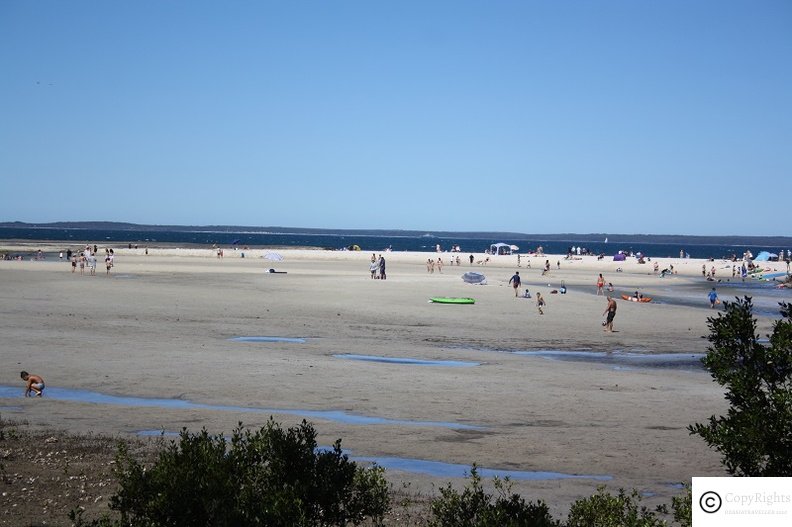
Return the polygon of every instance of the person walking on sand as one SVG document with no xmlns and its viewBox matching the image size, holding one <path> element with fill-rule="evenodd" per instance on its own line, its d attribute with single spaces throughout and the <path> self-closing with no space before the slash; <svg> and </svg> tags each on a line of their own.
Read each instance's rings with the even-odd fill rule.
<svg viewBox="0 0 792 527">
<path fill-rule="evenodd" d="M 509 279 L 509 284 L 511 284 L 514 289 L 515 295 L 515 297 L 518 297 L 518 289 L 520 288 L 521 284 L 521 279 L 519 275 L 519 271 L 518 271 Z"/>
<path fill-rule="evenodd" d="M 379 266 L 379 275 L 381 280 L 386 280 L 386 262 L 384 257 L 380 255 L 379 258 L 378 262 Z"/>
<path fill-rule="evenodd" d="M 716 303 L 719 303 L 718 299 L 718 295 L 715 288 L 713 287 L 709 293 L 708 298 L 710 302 L 710 307 L 713 308 L 715 307 Z"/>
<path fill-rule="evenodd" d="M 615 317 L 617 306 L 616 301 L 608 294 L 607 299 L 608 303 L 606 309 L 603 313 L 603 316 L 607 314 L 604 331 L 609 332 L 613 332 L 613 321 Z"/>
<path fill-rule="evenodd" d="M 541 293 L 537 292 L 536 295 L 536 302 L 539 314 L 542 315 L 544 314 L 543 309 L 546 305 L 546 304 L 543 297 L 542 297 Z"/>
<path fill-rule="evenodd" d="M 474 260 L 474 256 L 475 255 L 471 254 L 470 253 L 469 258 L 470 265 L 473 265 Z"/>
<path fill-rule="evenodd" d="M 598 296 L 604 294 L 603 292 L 603 288 L 605 284 L 604 276 L 600 273 L 599 275 L 596 283 L 597 287 L 597 293 L 596 293 Z"/>
<path fill-rule="evenodd" d="M 20 376 L 26 383 L 26 388 L 24 394 L 25 397 L 31 397 L 31 392 L 35 392 L 35 397 L 41 397 L 45 386 L 43 378 L 37 375 L 30 374 L 25 371 L 21 371 Z"/>
</svg>

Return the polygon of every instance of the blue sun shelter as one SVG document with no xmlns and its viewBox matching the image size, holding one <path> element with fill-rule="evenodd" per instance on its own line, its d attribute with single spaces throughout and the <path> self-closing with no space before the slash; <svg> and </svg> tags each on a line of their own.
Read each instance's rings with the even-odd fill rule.
<svg viewBox="0 0 792 527">
<path fill-rule="evenodd" d="M 767 251 L 761 251 L 754 259 L 754 261 L 777 261 L 778 259 L 778 255 L 774 253 L 771 253 Z"/>
</svg>

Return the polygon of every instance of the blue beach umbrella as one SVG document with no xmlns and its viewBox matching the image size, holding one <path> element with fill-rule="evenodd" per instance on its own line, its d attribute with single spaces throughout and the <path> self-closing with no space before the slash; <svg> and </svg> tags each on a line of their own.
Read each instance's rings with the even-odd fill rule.
<svg viewBox="0 0 792 527">
<path fill-rule="evenodd" d="M 466 283 L 482 285 L 486 283 L 486 278 L 483 274 L 475 272 L 467 272 L 461 277 Z"/>
</svg>

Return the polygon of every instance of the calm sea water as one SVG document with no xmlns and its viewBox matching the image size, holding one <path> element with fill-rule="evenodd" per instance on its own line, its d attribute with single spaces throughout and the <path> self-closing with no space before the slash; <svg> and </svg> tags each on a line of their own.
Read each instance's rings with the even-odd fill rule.
<svg viewBox="0 0 792 527">
<path fill-rule="evenodd" d="M 675 245 L 643 242 L 637 243 L 579 241 L 574 239 L 559 241 L 546 241 L 526 238 L 498 239 L 436 237 L 422 236 L 362 236 L 358 235 L 239 232 L 195 231 L 151 231 L 31 228 L 12 228 L 0 227 L 0 239 L 11 239 L 53 241 L 68 241 L 64 248 L 88 244 L 108 245 L 113 241 L 115 245 L 132 243 L 141 245 L 178 244 L 231 246 L 312 247 L 337 250 L 357 245 L 364 251 L 376 252 L 389 249 L 396 251 L 419 251 L 434 252 L 438 243 L 444 251 L 458 245 L 463 253 L 483 253 L 491 244 L 500 242 L 518 246 L 522 254 L 533 251 L 540 245 L 546 254 L 565 254 L 570 246 L 586 247 L 593 253 L 611 255 L 621 250 L 641 252 L 650 257 L 679 257 L 681 249 L 694 258 L 720 258 L 735 254 L 739 257 L 748 249 L 755 255 L 764 250 L 775 252 L 782 248 L 747 245 Z"/>
</svg>

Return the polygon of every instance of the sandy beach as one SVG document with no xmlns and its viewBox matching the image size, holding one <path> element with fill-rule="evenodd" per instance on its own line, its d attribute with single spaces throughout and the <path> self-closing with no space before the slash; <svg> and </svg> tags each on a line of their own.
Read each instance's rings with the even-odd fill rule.
<svg viewBox="0 0 792 527">
<path fill-rule="evenodd" d="M 226 250 L 221 260 L 214 249 L 128 248 L 114 246 L 115 264 L 108 278 L 101 257 L 95 277 L 71 272 L 71 265 L 52 256 L 42 261 L 0 261 L 2 364 L 0 385 L 18 388 L 18 396 L 0 398 L 2 416 L 27 420 L 33 427 L 133 437 L 143 430 L 230 432 L 239 421 L 256 428 L 271 415 L 286 426 L 301 421 L 300 411 L 341 411 L 345 417 L 314 413 L 311 418 L 324 445 L 339 438 L 352 457 L 436 461 L 496 469 L 611 477 L 606 482 L 594 478 L 515 480 L 513 487 L 528 499 L 544 498 L 559 513 L 604 482 L 610 489 L 635 488 L 649 496 L 649 502 L 668 502 L 691 477 L 724 475 L 719 456 L 685 428 L 726 410 L 722 391 L 702 368 L 623 364 L 617 359 L 628 354 L 700 354 L 706 352 L 707 318 L 715 314 L 705 296 L 714 284 L 723 300 L 744 292 L 742 283 L 731 282 L 731 262 L 660 259 L 660 270 L 673 265 L 678 274 L 660 277 L 649 264 L 592 257 L 569 261 L 558 255 L 523 258 L 518 269 L 516 256 L 491 256 L 488 265 L 468 264 L 468 253 L 460 253 L 462 264 L 427 273 L 426 258 L 450 260 L 452 253 L 385 253 L 388 280 L 372 280 L 369 275 L 370 252 L 277 250 L 283 261 L 263 259 L 270 249 Z M 174 399 L 198 404 L 182 408 L 65 400 L 55 395 L 60 388 L 124 397 Z M 453 478 L 391 468 L 387 476 L 394 484 L 430 494 Z M 753 290 L 762 335 L 771 331 L 773 305 L 792 291 Z M 606 298 L 595 294 L 598 273 L 614 285 L 618 308 L 613 334 L 601 330 Z M 479 363 L 468 368 L 349 360 L 336 354 Z M 21 369 L 43 375 L 48 387 L 42 399 L 22 399 Z M 517 270 L 534 299 L 516 298 L 507 281 Z M 433 296 L 475 297 L 475 305 L 441 305 L 427 302 Z M 539 351 L 586 351 L 574 361 L 524 352 Z M 297 342 L 241 342 L 230 339 L 248 336 L 289 337 Z M 466 285 L 460 276 L 469 270 L 486 274 L 487 285 Z M 622 300 L 619 295 L 637 290 L 656 300 L 646 305 Z M 721 283 L 704 281 L 701 266 L 715 267 Z M 5 243 L 5 251 L 29 251 L 34 246 Z M 534 301 L 538 291 L 548 304 L 541 316 Z M 349 416 L 382 418 L 384 422 L 355 423 Z M 62 246 L 37 244 L 50 254 Z M 785 272 L 785 263 L 770 263 L 767 267 Z M 544 277 L 540 271 L 546 259 L 552 270 Z M 553 294 L 564 282 L 568 294 Z"/>
</svg>

